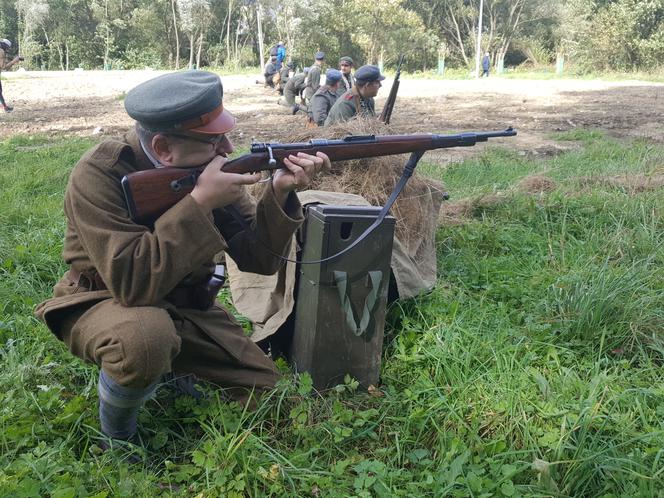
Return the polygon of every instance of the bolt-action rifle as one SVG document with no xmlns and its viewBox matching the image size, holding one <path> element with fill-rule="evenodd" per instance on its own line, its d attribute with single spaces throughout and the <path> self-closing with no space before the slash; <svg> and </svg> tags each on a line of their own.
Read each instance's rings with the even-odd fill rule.
<svg viewBox="0 0 664 498">
<path fill-rule="evenodd" d="M 252 173 L 260 171 L 268 171 L 284 168 L 283 160 L 290 155 L 302 152 L 313 155 L 320 151 L 328 155 L 332 162 L 372 157 L 394 155 L 408 153 L 416 153 L 420 156 L 428 150 L 466 146 L 473 146 L 478 142 L 485 142 L 490 138 L 515 136 L 517 132 L 510 127 L 503 131 L 485 132 L 472 132 L 449 135 L 421 134 L 407 135 L 385 135 L 349 136 L 338 140 L 314 139 L 304 143 L 283 144 L 279 143 L 255 143 L 251 145 L 251 152 L 233 160 L 228 161 L 221 166 L 222 171 L 232 173 Z M 205 166 L 187 168 L 166 167 L 134 172 L 123 177 L 122 184 L 130 216 L 134 221 L 144 224 L 152 223 L 167 210 L 192 191 Z"/>
<path fill-rule="evenodd" d="M 401 55 L 397 67 L 395 78 L 392 84 L 389 95 L 384 106 L 379 119 L 382 123 L 389 124 L 393 110 L 396 100 L 397 95 L 400 84 L 400 77 L 401 67 L 404 59 L 404 55 Z"/>
</svg>

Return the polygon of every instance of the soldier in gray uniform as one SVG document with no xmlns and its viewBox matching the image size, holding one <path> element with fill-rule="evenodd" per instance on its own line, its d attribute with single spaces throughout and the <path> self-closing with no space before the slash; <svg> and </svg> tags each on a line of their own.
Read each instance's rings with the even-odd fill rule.
<svg viewBox="0 0 664 498">
<path fill-rule="evenodd" d="M 337 96 L 340 97 L 347 91 L 351 89 L 354 83 L 354 78 L 351 72 L 354 65 L 353 58 L 346 56 L 340 58 L 339 64 L 342 77 L 339 86 L 337 90 Z"/>
<path fill-rule="evenodd" d="M 326 84 L 320 87 L 318 91 L 313 95 L 309 109 L 309 121 L 314 123 L 318 126 L 323 126 L 328 113 L 338 98 L 336 94 L 342 78 L 342 72 L 332 68 L 327 70 L 326 75 Z"/>
<path fill-rule="evenodd" d="M 380 72 L 379 67 L 372 65 L 366 65 L 359 68 L 355 74 L 355 85 L 338 99 L 330 111 L 324 125 L 327 126 L 340 122 L 348 121 L 357 115 L 364 117 L 376 115 L 374 99 L 382 85 L 381 82 L 386 78 Z"/>
<path fill-rule="evenodd" d="M 320 86 L 321 69 L 324 61 L 325 53 L 320 51 L 315 54 L 315 63 L 310 67 L 306 82 L 306 86 L 304 94 L 304 97 L 308 104 Z"/>
<path fill-rule="evenodd" d="M 294 67 L 293 61 L 288 63 L 289 64 L 283 65 L 279 72 L 279 77 L 278 90 L 281 96 L 282 94 L 283 96 L 284 88 L 290 77 L 290 72 Z"/>
<path fill-rule="evenodd" d="M 271 57 L 270 63 L 266 64 L 264 71 L 265 85 L 273 88 L 275 87 L 274 81 L 274 77 L 278 72 L 276 65 L 277 61 L 277 57 Z"/>
<path fill-rule="evenodd" d="M 305 87 L 305 80 L 310 68 L 305 68 L 303 73 L 299 73 L 290 78 L 284 87 L 283 98 L 278 99 L 278 104 L 291 108 L 293 116 L 299 111 L 300 105 L 295 102 L 295 97 L 301 94 Z"/>
</svg>

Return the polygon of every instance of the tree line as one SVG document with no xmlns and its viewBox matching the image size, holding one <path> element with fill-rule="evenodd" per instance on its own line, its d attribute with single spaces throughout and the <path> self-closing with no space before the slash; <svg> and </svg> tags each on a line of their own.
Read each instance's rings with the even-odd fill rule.
<svg viewBox="0 0 664 498">
<path fill-rule="evenodd" d="M 178 69 L 186 67 L 224 67 L 231 69 L 258 65 L 267 58 L 270 47 L 281 40 L 287 45 L 289 58 L 301 67 L 311 64 L 314 51 L 324 50 L 332 60 L 347 54 L 360 63 L 394 64 L 400 54 L 405 54 L 407 69 L 429 71 L 443 59 L 447 67 L 473 68 L 479 17 L 479 0 L 289 0 L 58 0 L 0 0 L 0 36 L 11 40 L 26 59 L 25 66 L 30 69 L 69 70 L 76 67 L 125 69 L 151 67 L 158 69 Z M 484 0 L 482 22 L 482 50 L 490 53 L 493 61 L 510 66 L 522 64 L 547 65 L 562 57 L 584 70 L 641 70 L 656 69 L 664 65 L 664 0 Z"/>
</svg>

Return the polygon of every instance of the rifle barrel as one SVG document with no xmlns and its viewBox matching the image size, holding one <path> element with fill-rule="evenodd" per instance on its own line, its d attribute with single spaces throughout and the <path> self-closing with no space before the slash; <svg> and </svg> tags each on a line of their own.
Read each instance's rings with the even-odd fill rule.
<svg viewBox="0 0 664 498">
<path fill-rule="evenodd" d="M 420 134 L 414 135 L 383 135 L 350 136 L 337 140 L 314 139 L 308 142 L 287 144 L 275 143 L 260 143 L 252 144 L 250 153 L 225 163 L 221 169 L 226 172 L 235 173 L 243 173 L 277 169 L 284 167 L 284 159 L 290 155 L 302 152 L 314 155 L 320 151 L 326 153 L 332 162 L 339 161 L 400 154 L 463 146 L 472 146 L 479 142 L 485 142 L 490 138 L 515 136 L 518 132 L 510 127 L 502 131 L 461 133 L 453 135 Z M 192 191 L 203 168 L 173 168 L 169 167 L 130 173 L 121 180 L 130 217 L 139 223 L 150 224 L 186 195 Z"/>
</svg>

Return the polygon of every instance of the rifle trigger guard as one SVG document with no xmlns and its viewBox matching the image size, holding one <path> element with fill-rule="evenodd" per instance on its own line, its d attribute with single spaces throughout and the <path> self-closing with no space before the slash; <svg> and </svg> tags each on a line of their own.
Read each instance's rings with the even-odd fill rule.
<svg viewBox="0 0 664 498">
<path fill-rule="evenodd" d="M 276 167 L 277 161 L 274 159 L 272 147 L 269 145 L 268 144 L 267 149 L 269 157 L 268 164 L 272 167 Z"/>
</svg>

